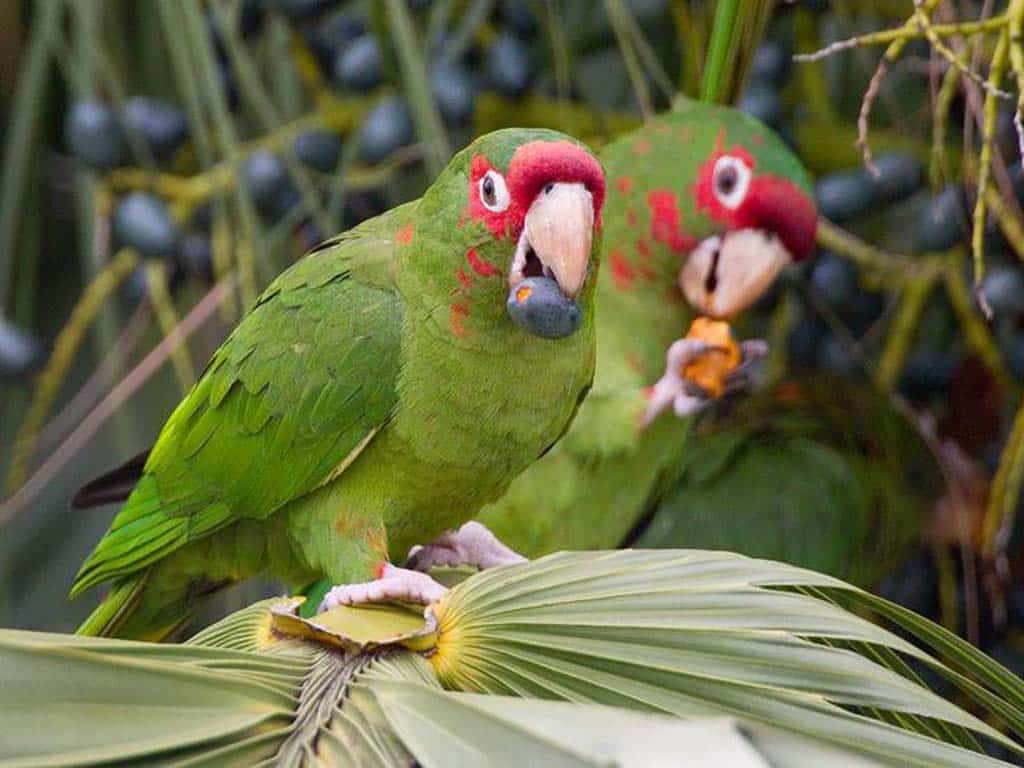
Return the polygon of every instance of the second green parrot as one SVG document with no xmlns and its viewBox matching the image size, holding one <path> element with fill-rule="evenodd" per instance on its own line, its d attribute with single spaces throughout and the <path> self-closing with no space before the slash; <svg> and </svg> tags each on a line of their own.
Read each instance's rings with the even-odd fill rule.
<svg viewBox="0 0 1024 768">
<path fill-rule="evenodd" d="M 605 207 L 603 264 L 597 290 L 598 358 L 594 386 L 567 435 L 551 452 L 515 480 L 501 501 L 485 509 L 478 519 L 507 544 L 530 557 L 560 549 L 608 548 L 621 545 L 659 496 L 678 479 L 686 451 L 700 449 L 686 442 L 690 419 L 684 419 L 704 402 L 679 375 L 679 369 L 702 351 L 701 345 L 682 340 L 694 310 L 706 315 L 729 318 L 755 302 L 787 264 L 808 257 L 815 243 L 817 216 L 806 173 L 798 160 L 768 128 L 735 108 L 687 101 L 607 146 L 601 155 L 608 173 L 609 196 Z"/>
<path fill-rule="evenodd" d="M 339 586 L 327 596 L 327 604 L 388 600 L 429 603 L 444 590 L 425 574 L 394 567 L 412 547 L 458 527 L 505 490 L 513 477 L 546 451 L 567 428 L 591 383 L 595 364 L 594 301 L 598 236 L 605 183 L 601 165 L 585 147 L 552 131 L 507 129 L 479 138 L 454 158 L 422 198 L 363 224 L 316 249 L 275 280 L 211 359 L 196 385 L 171 415 L 150 452 L 79 491 L 77 505 L 87 506 L 127 497 L 125 504 L 77 576 L 71 594 L 108 581 L 113 588 L 79 632 L 159 639 L 189 617 L 204 596 L 252 574 L 269 572 L 295 589 L 325 577 Z M 476 566 L 517 559 L 483 530 L 472 524 L 462 532 Z"/>
</svg>

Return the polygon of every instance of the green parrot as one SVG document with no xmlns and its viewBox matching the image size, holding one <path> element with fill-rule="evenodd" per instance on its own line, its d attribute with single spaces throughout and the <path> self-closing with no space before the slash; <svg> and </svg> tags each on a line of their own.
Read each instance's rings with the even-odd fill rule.
<svg viewBox="0 0 1024 768">
<path fill-rule="evenodd" d="M 151 451 L 81 489 L 73 502 L 81 508 L 130 496 L 74 580 L 71 596 L 104 582 L 113 582 L 108 595 L 79 629 L 81 634 L 160 639 L 186 620 L 206 595 L 256 573 L 270 574 L 296 589 L 324 578 L 337 585 L 326 604 L 392 600 L 427 604 L 444 592 L 428 575 L 392 566 L 414 546 L 456 529 L 488 502 L 499 498 L 513 478 L 563 435 L 591 384 L 595 363 L 594 295 L 605 179 L 601 165 L 586 147 L 554 131 L 506 129 L 481 137 L 457 155 L 420 199 L 394 209 L 323 244 L 275 279 L 211 359 L 198 382 L 170 416 Z M 477 525 L 462 530 L 477 566 L 519 559 Z"/>
<path fill-rule="evenodd" d="M 799 161 L 766 126 L 734 108 L 685 100 L 673 109 L 607 146 L 601 155 L 608 174 L 609 192 L 603 219 L 603 265 L 597 288 L 598 361 L 593 388 L 567 435 L 554 449 L 515 480 L 501 501 L 484 509 L 478 519 L 508 545 L 530 557 L 561 549 L 607 548 L 623 545 L 657 499 L 678 480 L 688 449 L 689 416 L 708 401 L 678 374 L 681 368 L 708 348 L 703 342 L 679 339 L 688 329 L 692 308 L 711 316 L 729 318 L 755 302 L 788 263 L 808 257 L 814 247 L 817 219 L 808 179 Z M 751 361 L 763 352 L 763 343 L 746 343 L 743 357 Z"/>
</svg>

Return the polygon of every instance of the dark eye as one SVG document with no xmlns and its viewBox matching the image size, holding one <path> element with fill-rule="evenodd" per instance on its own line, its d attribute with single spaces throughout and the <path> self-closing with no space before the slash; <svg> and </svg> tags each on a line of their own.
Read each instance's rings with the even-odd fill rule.
<svg viewBox="0 0 1024 768">
<path fill-rule="evenodd" d="M 715 163 L 713 174 L 713 190 L 716 197 L 723 206 L 734 210 L 742 203 L 746 196 L 751 178 L 751 169 L 740 157 L 729 155 L 722 155 Z"/>
<path fill-rule="evenodd" d="M 495 170 L 489 170 L 479 181 L 479 192 L 480 200 L 487 209 L 493 212 L 502 212 L 508 208 L 510 201 L 510 197 L 503 176 Z"/>
<path fill-rule="evenodd" d="M 719 193 L 723 195 L 729 195 L 733 190 L 738 180 L 738 173 L 734 166 L 725 166 L 716 178 L 716 182 Z"/>
</svg>

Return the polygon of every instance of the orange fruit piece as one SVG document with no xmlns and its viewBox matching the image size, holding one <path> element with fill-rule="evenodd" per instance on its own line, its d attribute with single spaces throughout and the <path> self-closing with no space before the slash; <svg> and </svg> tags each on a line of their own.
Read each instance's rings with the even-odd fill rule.
<svg viewBox="0 0 1024 768">
<path fill-rule="evenodd" d="M 683 377 L 695 383 L 710 396 L 719 397 L 723 394 L 726 377 L 737 368 L 741 360 L 740 348 L 733 338 L 729 323 L 705 317 L 699 317 L 693 321 L 686 335 L 687 339 L 700 339 L 713 347 L 685 366 L 682 372 Z"/>
</svg>

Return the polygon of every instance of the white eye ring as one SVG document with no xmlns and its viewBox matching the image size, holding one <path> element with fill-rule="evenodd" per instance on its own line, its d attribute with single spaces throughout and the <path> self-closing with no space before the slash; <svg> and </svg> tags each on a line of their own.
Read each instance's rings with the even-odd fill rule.
<svg viewBox="0 0 1024 768">
<path fill-rule="evenodd" d="M 510 196 L 503 176 L 495 170 L 489 170 L 479 181 L 479 197 L 485 208 L 494 213 L 500 213 L 506 210 L 510 204 Z"/>
<path fill-rule="evenodd" d="M 723 206 L 732 210 L 738 208 L 745 198 L 747 194 L 752 173 L 750 168 L 741 158 L 731 155 L 723 155 L 717 159 L 713 170 L 712 185 L 714 195 Z"/>
</svg>

